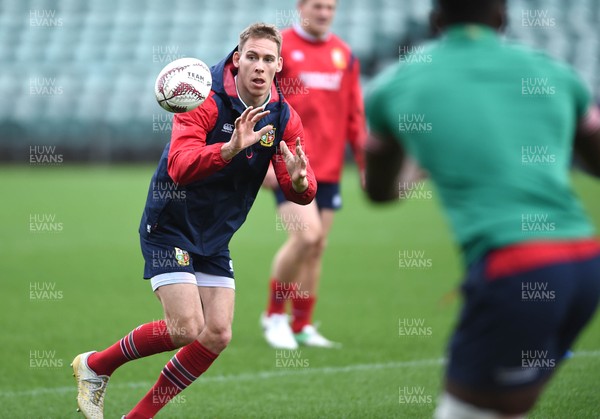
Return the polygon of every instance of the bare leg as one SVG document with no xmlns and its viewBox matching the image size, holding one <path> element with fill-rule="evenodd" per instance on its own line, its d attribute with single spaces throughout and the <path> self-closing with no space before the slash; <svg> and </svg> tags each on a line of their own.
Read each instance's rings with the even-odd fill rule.
<svg viewBox="0 0 600 419">
<path fill-rule="evenodd" d="M 273 263 L 272 276 L 281 282 L 290 283 L 297 281 L 300 271 L 320 246 L 323 236 L 321 222 L 318 209 L 315 202 L 308 205 L 303 206 L 288 202 L 281 205 L 278 210 L 283 224 L 288 233 L 288 239 L 280 249 L 276 255 Z"/>
</svg>

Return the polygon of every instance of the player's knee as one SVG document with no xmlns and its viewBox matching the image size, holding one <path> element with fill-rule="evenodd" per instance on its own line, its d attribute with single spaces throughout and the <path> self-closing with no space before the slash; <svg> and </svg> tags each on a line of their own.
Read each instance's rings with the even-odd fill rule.
<svg viewBox="0 0 600 419">
<path fill-rule="evenodd" d="M 319 252 L 322 246 L 323 241 L 324 237 L 320 229 L 313 229 L 304 231 L 296 235 L 296 240 L 301 250 L 304 254 L 313 255 Z"/>
<path fill-rule="evenodd" d="M 172 341 L 178 347 L 184 346 L 193 342 L 200 334 L 204 326 L 202 321 L 199 319 L 191 316 L 184 318 L 167 320 L 167 328 Z"/>
<path fill-rule="evenodd" d="M 221 351 L 225 349 L 231 341 L 232 335 L 232 328 L 228 325 L 212 325 L 207 327 L 206 332 L 209 336 L 210 341 L 212 342 L 213 346 L 217 348 Z"/>
<path fill-rule="evenodd" d="M 313 260 L 317 260 L 321 258 L 324 252 L 326 245 L 327 239 L 323 234 L 319 234 L 321 235 L 316 236 L 314 240 L 311 244 L 308 250 L 307 254 L 309 258 Z"/>
</svg>

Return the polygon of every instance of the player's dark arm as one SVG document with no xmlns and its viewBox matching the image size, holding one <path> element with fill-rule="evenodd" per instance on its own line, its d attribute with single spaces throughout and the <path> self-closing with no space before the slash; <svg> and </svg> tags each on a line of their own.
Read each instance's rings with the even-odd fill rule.
<svg viewBox="0 0 600 419">
<path fill-rule="evenodd" d="M 592 107 L 579 124 L 575 137 L 574 145 L 576 158 L 582 169 L 591 175 L 600 178 L 600 110 L 596 107 Z"/>
<path fill-rule="evenodd" d="M 405 152 L 399 142 L 391 138 L 383 138 L 374 134 L 370 134 L 365 145 L 365 161 L 366 165 L 365 182 L 365 189 L 369 199 L 375 202 L 385 202 L 399 199 L 399 182 L 400 174 L 405 160 Z"/>
<path fill-rule="evenodd" d="M 367 140 L 366 151 L 366 191 L 370 199 L 375 202 L 385 202 L 395 200 L 401 200 L 408 196 L 407 191 L 417 182 L 428 176 L 413 159 L 409 158 L 398 141 L 392 138 L 382 139 L 372 133 Z"/>
</svg>

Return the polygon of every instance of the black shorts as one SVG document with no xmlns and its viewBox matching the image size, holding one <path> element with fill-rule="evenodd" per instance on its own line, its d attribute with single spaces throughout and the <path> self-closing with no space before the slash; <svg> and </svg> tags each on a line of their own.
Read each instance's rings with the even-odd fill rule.
<svg viewBox="0 0 600 419">
<path fill-rule="evenodd" d="M 317 186 L 317 190 L 315 198 L 319 210 L 325 209 L 338 210 L 342 208 L 342 201 L 339 183 L 332 183 L 318 182 Z M 286 202 L 288 202 L 280 188 L 274 190 L 276 201 L 278 206 Z"/>
<path fill-rule="evenodd" d="M 222 286 L 234 288 L 234 275 L 233 264 L 228 250 L 215 255 L 206 256 L 193 253 L 178 247 L 154 242 L 141 238 L 140 240 L 142 253 L 145 261 L 144 272 L 144 279 L 151 279 L 153 288 L 173 283 L 194 283 L 200 286 Z"/>
<path fill-rule="evenodd" d="M 499 261 L 494 252 L 471 266 L 462 287 L 465 303 L 456 329 L 449 345 L 449 360 L 447 374 L 450 381 L 474 390 L 491 391 L 516 388 L 536 384 L 553 372 L 595 311 L 600 297 L 600 255 L 590 247 L 588 253 L 573 251 L 561 261 L 523 270 L 523 262 L 527 264 L 541 256 L 539 248 L 531 253 L 529 258 L 507 254 Z M 503 271 L 498 278 L 495 267 Z M 570 242 L 575 246 L 580 242 Z"/>
</svg>

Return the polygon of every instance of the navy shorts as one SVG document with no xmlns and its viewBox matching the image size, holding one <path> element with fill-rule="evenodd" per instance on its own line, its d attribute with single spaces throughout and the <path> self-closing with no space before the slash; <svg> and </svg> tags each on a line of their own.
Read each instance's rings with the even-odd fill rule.
<svg viewBox="0 0 600 419">
<path fill-rule="evenodd" d="M 462 287 L 465 303 L 457 326 L 449 345 L 448 380 L 469 389 L 485 391 L 509 390 L 538 383 L 552 373 L 574 342 L 577 336 L 594 314 L 600 297 L 600 254 L 597 241 L 564 242 L 553 249 L 552 242 L 539 246 L 519 245 L 493 252 L 470 267 Z"/>
<path fill-rule="evenodd" d="M 156 278 L 169 279 L 166 283 L 190 282 L 189 278 L 195 277 L 198 286 L 222 286 L 224 281 L 230 288 L 234 277 L 233 264 L 228 250 L 215 255 L 207 256 L 189 252 L 184 249 L 174 246 L 154 242 L 141 238 L 141 249 L 145 261 L 144 274 L 144 279 L 152 279 Z M 176 280 L 183 278 L 188 280 Z"/>
<path fill-rule="evenodd" d="M 325 209 L 338 210 L 342 208 L 342 202 L 339 183 L 332 183 L 318 182 L 315 200 L 319 210 Z M 278 206 L 288 201 L 286 200 L 285 196 L 280 188 L 276 188 L 274 192 L 277 203 Z"/>
</svg>

